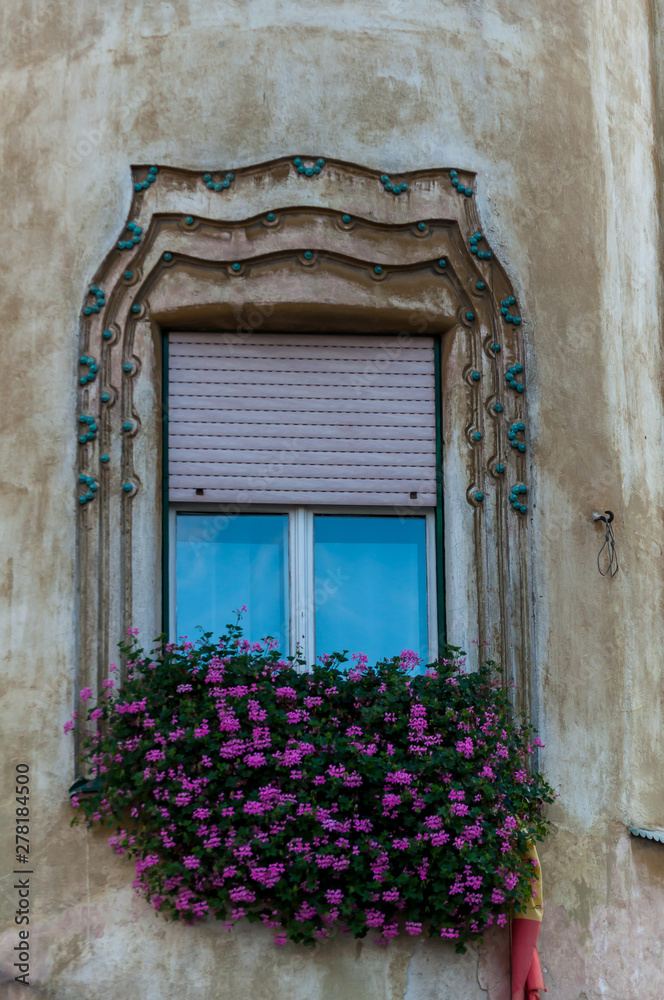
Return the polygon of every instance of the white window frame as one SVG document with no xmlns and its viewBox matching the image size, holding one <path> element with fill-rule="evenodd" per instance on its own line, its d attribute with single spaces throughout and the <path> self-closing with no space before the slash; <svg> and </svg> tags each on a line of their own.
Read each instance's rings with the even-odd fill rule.
<svg viewBox="0 0 664 1000">
<path fill-rule="evenodd" d="M 169 638 L 176 638 L 177 577 L 176 569 L 177 535 L 177 513 L 204 513 L 230 516 L 261 513 L 288 514 L 288 547 L 290 651 L 293 655 L 299 650 L 307 668 L 315 662 L 315 605 L 324 596 L 315 594 L 314 551 L 314 515 L 406 517 L 425 518 L 426 580 L 429 663 L 438 659 L 438 643 L 435 510 L 426 508 L 396 514 L 392 508 L 322 505 L 210 504 L 176 503 L 169 505 Z"/>
</svg>

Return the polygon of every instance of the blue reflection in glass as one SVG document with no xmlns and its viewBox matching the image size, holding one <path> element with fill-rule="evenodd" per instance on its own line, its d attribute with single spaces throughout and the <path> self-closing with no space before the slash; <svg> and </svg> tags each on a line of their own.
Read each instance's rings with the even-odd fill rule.
<svg viewBox="0 0 664 1000">
<path fill-rule="evenodd" d="M 427 599 L 426 584 L 426 518 L 401 519 L 377 516 L 332 516 L 316 515 L 314 534 L 315 582 L 316 656 L 346 649 L 367 654 L 370 665 L 382 658 L 395 656 L 403 649 L 413 649 L 425 665 L 428 661 Z"/>
<path fill-rule="evenodd" d="M 246 605 L 247 610 L 242 619 L 244 635 L 252 642 L 270 635 L 278 639 L 280 650 L 288 653 L 288 514 L 232 515 L 197 513 L 178 513 L 176 527 L 176 636 L 187 635 L 191 641 L 199 637 L 201 631 L 212 631 L 215 638 L 224 633 L 226 624 L 235 621 L 234 609 Z"/>
</svg>

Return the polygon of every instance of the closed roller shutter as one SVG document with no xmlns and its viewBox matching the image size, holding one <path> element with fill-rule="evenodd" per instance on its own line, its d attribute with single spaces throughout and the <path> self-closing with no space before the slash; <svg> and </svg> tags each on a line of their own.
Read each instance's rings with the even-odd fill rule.
<svg viewBox="0 0 664 1000">
<path fill-rule="evenodd" d="M 433 339 L 309 334 L 256 334 L 239 344 L 234 334 L 176 333 L 169 336 L 169 483 L 171 501 L 195 500 L 201 488 L 207 501 L 236 503 L 407 504 L 413 491 L 422 505 L 435 505 L 435 403 Z"/>
</svg>

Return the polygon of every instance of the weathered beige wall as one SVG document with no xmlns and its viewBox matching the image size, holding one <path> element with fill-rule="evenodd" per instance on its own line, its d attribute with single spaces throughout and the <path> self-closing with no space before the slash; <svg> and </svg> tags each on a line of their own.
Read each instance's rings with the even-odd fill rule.
<svg viewBox="0 0 664 1000">
<path fill-rule="evenodd" d="M 127 216 L 130 162 L 225 168 L 307 150 L 392 171 L 446 165 L 478 170 L 479 208 L 485 229 L 520 291 L 529 356 L 533 629 L 536 714 L 546 744 L 541 763 L 561 794 L 550 814 L 556 828 L 544 855 L 548 903 L 541 950 L 551 1000 L 657 1000 L 664 981 L 661 929 L 664 924 L 664 846 L 629 840 L 627 824 L 664 827 L 662 694 L 663 516 L 659 149 L 662 90 L 654 70 L 662 54 L 660 5 L 641 0 L 495 0 L 300 2 L 177 0 L 4 1 L 0 9 L 3 136 L 0 181 L 7 228 L 2 243 L 0 352 L 2 447 L 0 496 L 2 536 L 2 855 L 8 871 L 12 855 L 11 780 L 15 763 L 26 759 L 33 769 L 33 984 L 57 1000 L 117 1000 L 188 997 L 347 1000 L 505 997 L 497 945 L 459 959 L 443 944 L 391 946 L 387 951 L 345 940 L 322 946 L 313 959 L 292 947 L 278 952 L 260 932 L 167 926 L 131 897 L 129 866 L 113 859 L 102 838 L 70 830 L 66 792 L 73 768 L 71 739 L 61 734 L 75 693 L 75 393 L 78 318 L 83 291 Z M 589 518 L 592 508 L 613 508 L 622 570 L 613 583 L 600 578 L 594 563 L 601 535 Z M 6 928 L 0 959 L 6 969 L 15 940 L 13 878 L 1 881 Z"/>
</svg>

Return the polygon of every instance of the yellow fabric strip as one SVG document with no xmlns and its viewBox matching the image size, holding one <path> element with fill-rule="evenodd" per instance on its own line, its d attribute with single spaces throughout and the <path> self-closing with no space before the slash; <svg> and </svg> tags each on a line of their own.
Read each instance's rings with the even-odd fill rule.
<svg viewBox="0 0 664 1000">
<path fill-rule="evenodd" d="M 532 867 L 533 887 L 535 891 L 532 901 L 527 905 L 526 909 L 514 914 L 514 919 L 526 919 L 535 920 L 541 922 L 543 918 L 543 888 L 541 868 L 535 844 L 532 840 L 528 845 L 526 853 L 524 857 Z"/>
</svg>

